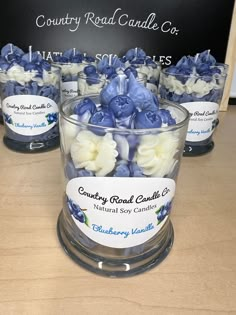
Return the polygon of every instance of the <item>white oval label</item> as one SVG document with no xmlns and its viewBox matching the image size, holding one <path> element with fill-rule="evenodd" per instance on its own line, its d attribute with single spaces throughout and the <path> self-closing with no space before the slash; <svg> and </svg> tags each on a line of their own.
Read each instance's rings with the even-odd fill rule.
<svg viewBox="0 0 236 315">
<path fill-rule="evenodd" d="M 58 107 L 56 103 L 52 100 L 48 98 L 42 96 L 28 95 L 17 95 L 13 96 L 9 96 L 2 101 L 2 105 L 3 115 L 4 121 L 10 129 L 19 134 L 26 136 L 30 136 L 39 135 L 48 131 L 53 127 L 54 127 L 58 120 Z"/>
<path fill-rule="evenodd" d="M 219 109 L 219 104 L 212 102 L 191 102 L 185 103 L 180 104 L 188 110 L 191 116 L 189 122 L 186 140 L 192 142 L 197 142 L 205 140 L 209 138 L 213 133 L 218 115 Z"/>
<path fill-rule="evenodd" d="M 62 99 L 63 101 L 67 100 L 76 96 L 78 96 L 78 86 L 77 81 L 70 81 L 68 82 L 63 82 L 61 83 L 62 93 Z"/>
<path fill-rule="evenodd" d="M 66 188 L 67 204 L 69 210 L 75 223 L 82 232 L 88 237 L 94 241 L 105 246 L 117 248 L 126 248 L 139 245 L 147 241 L 157 234 L 169 216 L 175 191 L 175 184 L 174 180 L 166 178 L 136 178 L 92 177 L 79 177 L 69 181 Z"/>
</svg>

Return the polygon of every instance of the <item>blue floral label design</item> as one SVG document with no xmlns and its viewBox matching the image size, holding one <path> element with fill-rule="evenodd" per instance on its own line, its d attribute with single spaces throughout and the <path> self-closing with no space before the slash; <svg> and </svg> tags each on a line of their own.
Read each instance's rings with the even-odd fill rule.
<svg viewBox="0 0 236 315">
<path fill-rule="evenodd" d="M 14 125 L 13 124 L 13 121 L 11 115 L 10 115 L 3 113 L 3 115 L 5 123 L 10 124 Z"/>
<path fill-rule="evenodd" d="M 166 221 L 168 220 L 175 191 L 175 184 L 174 180 L 167 178 L 152 178 L 90 177 L 78 177 L 70 180 L 67 185 L 66 190 L 66 194 L 67 198 L 66 202 L 67 208 L 65 211 L 69 211 L 74 222 L 80 231 L 94 241 L 105 246 L 116 248 L 126 248 L 139 245 L 147 241 L 159 233 Z"/>
<path fill-rule="evenodd" d="M 159 225 L 170 213 L 172 205 L 172 201 L 167 202 L 164 206 L 163 204 L 156 212 L 157 216 L 157 225 Z"/>
<path fill-rule="evenodd" d="M 52 113 L 50 113 L 45 116 L 47 118 L 48 124 L 49 125 L 53 123 L 58 121 L 58 113 L 56 112 Z"/>
<path fill-rule="evenodd" d="M 78 205 L 69 198 L 67 196 L 67 202 L 68 208 L 72 216 L 77 220 L 82 223 L 84 223 L 88 226 L 89 226 L 88 219 L 85 213 L 83 212 L 87 210 L 88 209 L 81 209 L 79 205 Z"/>
</svg>

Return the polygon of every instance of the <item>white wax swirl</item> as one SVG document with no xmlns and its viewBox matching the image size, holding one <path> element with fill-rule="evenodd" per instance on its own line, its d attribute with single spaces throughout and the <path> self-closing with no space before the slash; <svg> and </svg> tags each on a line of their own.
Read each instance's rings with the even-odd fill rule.
<svg viewBox="0 0 236 315">
<path fill-rule="evenodd" d="M 178 151 L 178 139 L 177 135 L 173 131 L 161 133 L 157 135 L 145 135 L 141 137 L 141 141 L 136 154 L 135 158 L 138 165 L 143 170 L 143 174 L 153 177 L 163 177 L 171 173 L 176 163 L 176 159 L 175 156 Z"/>
<path fill-rule="evenodd" d="M 98 136 L 91 132 L 92 131 L 84 130 L 79 132 L 76 138 L 73 142 L 71 146 L 71 156 L 74 164 L 76 168 L 85 168 L 86 170 L 95 172 L 95 176 L 105 176 L 111 172 L 114 169 L 118 153 L 116 149 L 116 143 L 113 139 L 111 133 L 107 133 L 103 136 Z"/>
<path fill-rule="evenodd" d="M 209 94 L 213 89 L 222 89 L 224 85 L 224 78 L 220 80 L 219 78 L 213 76 L 211 81 L 207 82 L 195 76 L 189 77 L 189 78 L 184 84 L 180 81 L 173 75 L 162 75 L 161 78 L 161 85 L 168 89 L 171 92 L 173 92 L 178 95 L 182 95 L 183 93 L 192 94 L 192 92 L 195 96 L 200 98 L 205 96 Z"/>
<path fill-rule="evenodd" d="M 64 119 L 61 119 L 60 122 L 59 127 L 60 125 L 60 136 L 61 146 L 66 155 L 67 154 L 70 152 L 71 145 L 73 141 L 76 137 L 79 131 L 79 126 L 70 122 Z M 76 115 L 71 115 L 70 118 L 77 120 L 78 120 L 78 116 Z"/>
<path fill-rule="evenodd" d="M 61 69 L 62 76 L 63 75 L 77 75 L 78 73 L 83 71 L 86 66 L 88 66 L 88 64 L 86 63 L 69 63 L 67 64 L 58 64 L 58 65 Z"/>
<path fill-rule="evenodd" d="M 59 77 L 56 72 L 52 71 L 46 71 L 45 68 L 42 72 L 42 77 L 38 77 L 38 71 L 34 70 L 29 71 L 25 71 L 23 67 L 18 65 L 14 65 L 6 71 L 4 71 L 0 72 L 0 82 L 5 83 L 8 81 L 15 81 L 20 84 L 23 85 L 30 82 L 31 81 L 36 81 L 39 86 L 48 85 L 52 85 L 57 86 L 59 82 Z"/>
<path fill-rule="evenodd" d="M 78 87 L 79 95 L 83 95 L 98 94 L 100 93 L 102 89 L 105 84 L 105 76 L 102 76 L 99 80 L 99 82 L 98 83 L 89 85 L 86 81 L 86 79 L 84 78 L 79 78 L 78 81 Z"/>
</svg>

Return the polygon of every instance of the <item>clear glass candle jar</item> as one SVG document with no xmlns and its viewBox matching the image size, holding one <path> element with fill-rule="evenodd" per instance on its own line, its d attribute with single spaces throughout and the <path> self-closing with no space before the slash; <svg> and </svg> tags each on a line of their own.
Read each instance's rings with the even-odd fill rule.
<svg viewBox="0 0 236 315">
<path fill-rule="evenodd" d="M 84 68 L 90 64 L 84 62 L 78 63 L 66 62 L 68 63 L 58 62 L 54 62 L 54 65 L 60 67 L 61 71 L 61 95 L 62 101 L 63 101 L 67 100 L 76 96 L 78 96 L 78 74 L 83 71 Z"/>
<path fill-rule="evenodd" d="M 101 127 L 85 123 L 79 122 L 74 114 L 74 109 L 84 97 L 78 97 L 63 103 L 61 108 L 60 123 L 61 150 L 65 179 L 65 193 L 63 199 L 63 208 L 58 219 L 58 237 L 67 254 L 83 267 L 98 274 L 113 277 L 123 277 L 138 274 L 153 267 L 162 261 L 168 254 L 173 244 L 174 234 L 170 218 L 170 214 L 175 193 L 176 180 L 179 169 L 187 128 L 189 116 L 186 109 L 166 101 L 160 103 L 161 108 L 169 110 L 172 116 L 176 121 L 176 125 L 152 129 L 121 129 Z M 90 96 L 95 104 L 100 105 L 100 100 L 98 94 Z"/>
<path fill-rule="evenodd" d="M 97 73 L 93 74 L 90 76 L 86 75 L 84 72 L 80 72 L 78 75 L 78 96 L 81 96 L 93 94 L 99 94 L 104 86 L 107 84 L 107 80 L 105 76 Z"/>
<path fill-rule="evenodd" d="M 219 73 L 215 73 L 211 75 L 200 76 L 195 74 L 186 75 L 182 74 L 173 74 L 169 73 L 168 68 L 161 71 L 160 82 L 160 96 L 164 99 L 174 102 L 183 106 L 188 110 L 191 116 L 187 133 L 184 151 L 184 156 L 198 156 L 210 152 L 214 147 L 214 143 L 212 137 L 215 129 L 218 124 L 218 114 L 224 90 L 225 83 L 227 76 L 228 65 L 223 64 L 219 64 L 213 68 L 219 68 Z"/>
<path fill-rule="evenodd" d="M 138 63 L 132 62 L 131 66 L 135 68 L 137 70 L 138 74 L 138 76 L 143 74 L 146 75 L 147 79 L 146 87 L 155 94 L 157 95 L 158 93 L 158 89 L 160 76 L 161 68 L 161 63 L 157 62 L 147 63 Z"/>
<path fill-rule="evenodd" d="M 13 150 L 21 152 L 32 152 L 32 153 L 45 151 L 59 147 L 59 129 L 58 122 L 60 99 L 60 68 L 52 66 L 50 71 L 43 70 L 41 71 L 37 70 L 25 71 L 20 66 L 14 66 L 7 71 L 0 71 L 0 90 L 5 131 L 3 140 L 6 146 Z"/>
</svg>

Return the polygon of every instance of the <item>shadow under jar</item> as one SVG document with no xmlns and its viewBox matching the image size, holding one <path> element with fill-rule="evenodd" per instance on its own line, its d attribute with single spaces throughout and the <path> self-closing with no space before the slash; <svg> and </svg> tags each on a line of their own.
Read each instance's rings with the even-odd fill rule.
<svg viewBox="0 0 236 315">
<path fill-rule="evenodd" d="M 218 64 L 213 68 L 218 68 L 218 72 L 211 75 L 206 75 L 202 76 L 193 74 L 188 75 L 180 74 L 173 74 L 168 72 L 168 68 L 162 70 L 160 78 L 160 94 L 161 98 L 168 100 L 185 107 L 189 112 L 191 117 L 189 123 L 183 155 L 186 156 L 196 156 L 208 153 L 214 149 L 213 134 L 219 122 L 218 117 L 219 110 L 224 90 L 225 83 L 227 76 L 228 66 L 225 64 Z"/>
<path fill-rule="evenodd" d="M 176 125 L 152 129 L 120 129 L 103 127 L 80 122 L 75 119 L 74 110 L 77 105 L 83 98 L 79 97 L 62 103 L 60 119 L 61 152 L 65 177 L 65 193 L 63 199 L 63 208 L 59 216 L 57 229 L 59 239 L 66 253 L 80 265 L 88 270 L 104 276 L 115 277 L 124 277 L 139 274 L 159 264 L 169 253 L 173 243 L 174 235 L 173 229 L 170 219 L 170 214 L 175 192 L 176 180 L 180 165 L 189 117 L 187 110 L 180 106 L 173 105 L 166 101 L 160 103 L 160 107 L 169 110 L 172 116 L 176 121 Z M 99 96 L 91 95 L 93 102 L 99 106 L 100 101 Z"/>
<path fill-rule="evenodd" d="M 0 89 L 1 93 L 3 117 L 5 129 L 5 134 L 3 140 L 5 145 L 9 148 L 15 151 L 27 153 L 34 153 L 46 151 L 59 147 L 59 127 L 58 122 L 59 116 L 60 94 L 60 68 L 52 66 L 50 71 L 43 70 L 21 71 L 17 69 L 0 72 Z"/>
</svg>

